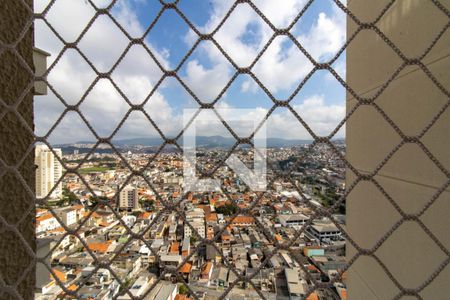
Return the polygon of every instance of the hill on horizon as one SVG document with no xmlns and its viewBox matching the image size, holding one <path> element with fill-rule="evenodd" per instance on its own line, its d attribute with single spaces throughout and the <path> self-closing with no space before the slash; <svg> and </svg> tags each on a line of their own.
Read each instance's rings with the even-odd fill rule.
<svg viewBox="0 0 450 300">
<path fill-rule="evenodd" d="M 218 147 L 230 147 L 234 145 L 236 141 L 233 137 L 213 136 L 197 136 L 196 139 L 196 146 L 199 147 L 211 148 Z M 127 139 L 113 140 L 113 144 L 118 147 L 135 146 L 141 146 L 154 147 L 159 146 L 163 143 L 163 139 L 159 137 L 155 137 L 153 138 L 133 138 Z M 313 140 L 295 139 L 271 138 L 267 138 L 266 143 L 267 147 L 292 147 L 292 146 L 309 144 L 313 142 Z M 70 145 L 81 144 L 95 144 L 95 141 L 79 141 L 74 143 L 57 144 L 54 146 L 61 146 L 66 147 Z M 177 141 L 179 141 L 179 145 L 183 145 L 183 139 L 181 138 Z"/>
</svg>

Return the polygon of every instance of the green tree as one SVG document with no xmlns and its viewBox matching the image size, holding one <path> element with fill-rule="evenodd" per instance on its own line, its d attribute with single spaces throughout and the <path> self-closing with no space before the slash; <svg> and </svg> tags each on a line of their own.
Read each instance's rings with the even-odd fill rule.
<svg viewBox="0 0 450 300">
<path fill-rule="evenodd" d="M 63 188 L 62 195 L 62 201 L 66 204 L 70 204 L 79 203 L 79 200 L 77 196 L 72 192 L 68 189 L 67 188 Z"/>
<path fill-rule="evenodd" d="M 183 284 L 179 287 L 179 294 L 187 295 L 189 293 L 189 289 Z"/>
<path fill-rule="evenodd" d="M 215 209 L 217 213 L 223 214 L 229 216 L 227 215 L 232 215 L 236 213 L 237 211 L 237 207 L 236 205 L 227 203 L 227 204 L 220 206 Z"/>
<path fill-rule="evenodd" d="M 156 210 L 155 209 L 154 204 L 155 206 L 155 201 L 153 200 L 149 200 L 145 198 L 141 198 L 139 201 L 140 206 L 145 210 L 150 211 Z"/>
</svg>

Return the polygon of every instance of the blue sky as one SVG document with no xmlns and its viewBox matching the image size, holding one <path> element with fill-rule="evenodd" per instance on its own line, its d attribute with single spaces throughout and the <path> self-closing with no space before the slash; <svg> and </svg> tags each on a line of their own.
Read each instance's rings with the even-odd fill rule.
<svg viewBox="0 0 450 300">
<path fill-rule="evenodd" d="M 345 90 L 328 71 L 318 71 L 311 77 L 291 102 L 293 107 L 318 135 L 328 135 L 345 115 Z M 299 42 L 317 61 L 326 62 L 335 55 L 345 41 L 345 14 L 331 1 L 321 0 L 314 2 L 290 31 Z M 277 37 L 252 69 L 254 73 L 276 98 L 282 100 L 287 99 L 312 68 L 311 63 L 287 37 Z M 241 66 L 248 66 L 272 35 L 272 31 L 247 4 L 240 4 L 214 37 L 235 62 Z M 178 73 L 183 82 L 204 102 L 212 102 L 236 71 L 211 42 L 202 42 L 182 65 Z M 147 46 L 167 70 L 174 69 L 197 39 L 196 35 L 174 10 L 166 10 L 145 39 Z M 156 64 L 141 46 L 133 46 L 112 75 L 112 79 L 133 103 L 141 103 L 155 86 L 163 74 Z M 166 78 L 146 104 L 145 110 L 167 136 L 176 135 L 182 127 L 183 108 L 196 108 L 197 104 L 175 78 Z M 108 136 L 130 108 L 108 80 L 100 80 L 79 107 L 99 136 Z M 109 18 L 103 17 L 96 21 L 79 43 L 80 49 L 100 71 L 108 71 L 126 47 L 129 42 Z M 59 94 L 71 104 L 77 103 L 96 75 L 76 51 L 67 51 L 49 75 L 48 80 Z M 59 0 L 51 9 L 47 19 L 68 43 L 76 39 L 95 12 L 89 4 L 83 1 Z M 223 108 L 253 108 L 262 118 L 273 103 L 249 75 L 239 75 L 216 104 Z M 132 36 L 140 37 L 162 8 L 158 1 L 132 0 L 119 0 L 112 10 L 114 17 Z M 178 7 L 201 32 L 209 32 L 214 29 L 233 3 L 225 0 L 193 1 L 181 1 Z M 286 27 L 305 5 L 305 0 L 258 0 L 254 2 L 274 25 L 281 28 Z M 287 138 L 310 138 L 309 134 L 286 109 L 277 109 L 267 124 L 268 135 Z M 44 136 L 63 111 L 64 107 L 51 91 L 48 96 L 41 96 L 36 98 L 36 133 Z M 62 143 L 93 139 L 92 135 L 76 114 L 72 113 L 63 117 L 63 122 L 49 135 L 49 142 Z M 38 21 L 36 25 L 36 46 L 51 53 L 50 64 L 57 56 L 63 46 L 46 25 Z M 149 127 L 143 114 L 133 114 L 133 121 L 129 118 L 115 138 L 145 137 L 156 135 L 156 130 L 141 130 Z M 345 51 L 332 66 L 345 80 Z M 222 133 L 212 125 L 199 130 L 201 134 L 212 135 Z M 34 9 L 39 12 L 48 0 L 38 0 Z M 94 0 L 99 6 L 109 4 L 107 0 Z M 345 135 L 342 129 L 337 136 Z"/>
</svg>

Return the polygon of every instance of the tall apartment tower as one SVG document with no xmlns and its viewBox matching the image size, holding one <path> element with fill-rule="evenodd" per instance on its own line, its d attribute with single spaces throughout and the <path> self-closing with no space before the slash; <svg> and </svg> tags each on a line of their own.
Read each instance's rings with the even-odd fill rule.
<svg viewBox="0 0 450 300">
<path fill-rule="evenodd" d="M 56 183 L 62 175 L 62 166 L 60 162 L 56 159 L 52 151 L 45 145 L 37 145 L 35 151 L 35 163 L 37 167 L 36 172 L 36 196 L 41 198 L 42 197 L 46 197 L 52 189 Z M 58 198 L 62 196 L 62 183 L 60 182 L 50 195 L 51 198 Z M 61 149 L 55 148 L 54 152 L 61 157 L 62 157 Z"/>
<path fill-rule="evenodd" d="M 139 201 L 138 195 L 138 191 L 137 189 L 130 186 L 127 186 L 121 190 L 119 197 L 119 205 L 120 209 L 139 209 L 139 204 L 138 199 Z"/>
</svg>

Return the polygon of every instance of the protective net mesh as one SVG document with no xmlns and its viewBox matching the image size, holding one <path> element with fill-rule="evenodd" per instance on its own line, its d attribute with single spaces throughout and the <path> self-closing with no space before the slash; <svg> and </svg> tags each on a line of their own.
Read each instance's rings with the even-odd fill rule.
<svg viewBox="0 0 450 300">
<path fill-rule="evenodd" d="M 392 0 L 369 22 L 363 22 L 338 0 L 334 0 L 335 5 L 346 14 L 349 22 L 355 23 L 355 29 L 335 56 L 325 63 L 318 62 L 292 34 L 291 29 L 304 15 L 314 0 L 309 0 L 286 28 L 277 28 L 251 0 L 236 1 L 211 33 L 204 34 L 194 25 L 179 6 L 179 1 L 167 3 L 161 0 L 161 9 L 140 38 L 132 37 L 111 12 L 117 0 L 102 9 L 96 6 L 95 1 L 85 1 L 95 9 L 95 14 L 74 42 L 67 42 L 46 18 L 57 1 L 52 0 L 42 12 L 36 13 L 25 3 L 21 4 L 32 16 L 25 25 L 21 36 L 16 43 L 2 46 L 1 51 L 9 51 L 15 54 L 20 62 L 33 78 L 17 101 L 11 106 L 0 99 L 2 107 L 17 108 L 25 96 L 33 87 L 36 80 L 43 81 L 64 106 L 64 111 L 45 136 L 37 136 L 22 118 L 23 124 L 35 138 L 35 143 L 29 146 L 27 155 L 33 152 L 36 143 L 46 143 L 66 171 L 58 182 L 62 182 L 66 174 L 76 174 L 95 199 L 95 205 L 75 228 L 67 226 L 52 207 L 47 208 L 63 229 L 63 236 L 52 250 L 58 248 L 66 237 L 76 240 L 92 259 L 93 268 L 76 286 L 68 286 L 48 263 L 47 259 L 51 252 L 44 257 L 37 257 L 33 250 L 23 243 L 30 256 L 35 257 L 37 263 L 44 265 L 53 276 L 67 298 L 81 298 L 79 292 L 100 269 L 107 269 L 120 287 L 120 292 L 113 295 L 114 299 L 127 293 L 132 299 L 145 299 L 169 274 L 176 281 L 185 285 L 192 298 L 198 299 L 198 294 L 180 271 L 204 246 L 213 247 L 222 258 L 223 264 L 236 277 L 220 294 L 221 299 L 228 297 L 231 290 L 238 285 L 245 284 L 253 288 L 259 297 L 265 300 L 268 296 L 256 282 L 268 268 L 271 258 L 279 252 L 287 253 L 294 259 L 310 284 L 302 297 L 307 299 L 313 292 L 321 290 L 324 296 L 334 282 L 341 282 L 343 274 L 362 256 L 373 257 L 400 292 L 394 298 L 399 299 L 406 295 L 422 298 L 420 292 L 439 276 L 450 261 L 450 254 L 447 248 L 421 219 L 425 213 L 448 187 L 450 183 L 450 174 L 446 167 L 434 156 L 421 139 L 448 109 L 449 101 L 439 110 L 418 135 L 409 137 L 385 112 L 376 100 L 402 71 L 409 66 L 417 66 L 448 100 L 450 93 L 439 81 L 422 61 L 438 42 L 450 26 L 450 11 L 437 0 L 431 1 L 437 13 L 445 15 L 448 21 L 443 28 L 435 32 L 432 40 L 419 56 L 407 57 L 379 27 L 378 23 L 396 1 Z M 268 194 L 260 191 L 244 208 L 237 205 L 236 199 L 225 189 L 220 192 L 238 208 L 212 238 L 203 238 L 191 224 L 180 204 L 189 194 L 184 195 L 176 200 L 160 195 L 160 191 L 145 173 L 167 145 L 171 145 L 182 151 L 179 140 L 186 128 L 182 129 L 174 138 L 168 138 L 144 107 L 154 93 L 166 78 L 174 78 L 196 102 L 201 110 L 215 111 L 216 103 L 240 74 L 248 74 L 272 101 L 273 105 L 263 120 L 264 123 L 279 106 L 288 109 L 315 140 L 303 154 L 306 158 L 313 150 L 325 147 L 351 171 L 355 178 L 346 188 L 343 196 L 329 207 L 319 207 L 310 203 L 297 183 L 293 180 L 292 173 L 303 160 L 298 158 L 295 164 L 282 170 L 269 162 L 272 175 L 268 184 L 269 190 L 279 178 L 290 183 L 313 212 L 308 220 L 286 241 L 279 241 L 259 218 L 252 219 L 273 247 L 266 249 L 265 256 L 260 265 L 249 273 L 242 272 L 224 256 L 222 248 L 217 243 L 226 229 L 239 216 L 252 216 L 256 207 Z M 137 178 L 145 183 L 154 193 L 162 207 L 151 222 L 141 231 L 132 230 L 108 199 L 98 198 L 83 174 L 78 171 L 100 145 L 107 144 L 120 159 L 120 163 L 129 169 L 129 175 L 118 188 L 115 199 L 129 182 Z M 152 252 L 156 264 L 160 264 L 160 254 L 155 251 L 147 237 L 151 228 L 162 223 L 163 217 L 173 213 L 189 227 L 198 240 L 194 249 L 176 265 L 163 267 L 150 289 L 138 297 L 131 294 L 129 282 L 112 268 L 111 264 L 120 260 L 123 253 L 133 241 L 138 241 Z M 418 213 L 406 213 L 375 177 L 401 147 L 409 143 L 416 144 L 445 176 L 447 180 L 428 201 Z M 413 289 L 403 286 L 390 269 L 378 256 L 376 252 L 402 224 L 408 221 L 417 223 L 444 254 L 445 258 L 422 284 Z M 353 166 L 331 140 L 359 108 L 364 106 L 373 107 L 398 135 L 401 140 L 370 173 L 362 172 Z M 400 58 L 401 63 L 392 75 L 369 97 L 360 96 L 334 69 L 333 65 L 357 35 L 364 31 L 372 31 Z M 392 205 L 401 217 L 370 249 L 360 247 L 347 232 L 345 227 L 335 218 L 335 214 L 355 187 L 362 181 L 371 182 Z M 319 136 L 293 107 L 291 102 L 312 76 L 320 70 L 327 70 L 356 101 L 351 110 L 347 111 L 345 117 L 328 136 Z M 355 249 L 356 254 L 347 260 L 345 267 L 339 270 L 339 274 L 327 283 L 312 275 L 305 265 L 305 257 L 293 245 L 314 221 L 326 216 L 339 230 L 349 245 Z M 314 67 L 297 87 L 292 95 L 283 100 L 277 99 L 255 74 L 253 68 L 274 40 L 281 35 L 288 38 Z M 248 67 L 240 67 L 215 38 L 216 34 L 239 6 L 246 3 L 273 30 L 273 34 Z M 179 75 L 180 70 L 202 41 L 210 41 L 234 68 L 235 72 L 218 96 L 211 102 L 204 102 Z M 168 71 L 145 41 L 146 37 L 155 27 L 163 13 L 170 10 L 180 16 L 196 35 L 196 41 L 174 69 Z M 163 74 L 143 103 L 135 104 L 115 82 L 112 75 L 133 45 L 141 45 Z M 134 110 L 142 112 L 164 141 L 154 155 L 141 168 L 132 167 L 122 151 L 118 150 L 112 140 Z M 127 112 L 109 137 L 100 136 L 80 110 L 80 106 L 101 78 L 110 81 L 129 107 Z M 101 16 L 109 18 L 129 40 L 127 46 L 109 71 L 100 72 L 78 45 L 96 20 Z M 69 166 L 54 150 L 48 139 L 51 134 L 69 112 L 75 112 L 96 138 L 96 144 L 76 167 Z M 71 105 L 47 80 L 47 76 L 58 64 L 64 53 L 71 49 L 77 52 L 95 73 L 95 79 L 84 93 L 79 102 Z M 15 47 L 36 20 L 43 21 L 64 46 L 43 76 L 35 76 L 32 69 L 21 57 Z M 123 235 L 127 238 L 110 257 L 99 256 L 80 233 L 89 219 L 101 209 L 109 209 L 124 229 Z M 209 172 L 200 167 L 196 171 L 207 177 L 213 175 L 240 144 L 251 144 L 254 133 L 244 138 L 238 136 L 222 117 L 218 115 L 222 123 L 237 141 Z M 46 198 L 36 198 L 33 190 L 24 184 L 28 192 L 39 205 L 46 204 L 57 183 Z M 20 237 L 19 224 L 7 224 Z M 331 291 L 326 297 L 332 298 L 338 296 Z M 6 114 L 6 110 L 1 110 L 0 119 Z M 6 168 L 8 162 L 2 162 L 2 167 Z M 9 288 L 17 288 L 19 281 Z M 30 207 L 30 212 L 34 207 L 34 202 Z"/>
</svg>

